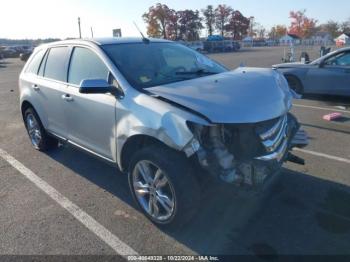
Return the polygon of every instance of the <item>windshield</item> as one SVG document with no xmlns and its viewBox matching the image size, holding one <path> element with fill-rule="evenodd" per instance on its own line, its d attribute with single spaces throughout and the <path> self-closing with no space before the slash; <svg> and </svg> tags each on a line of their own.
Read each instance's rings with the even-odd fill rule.
<svg viewBox="0 0 350 262">
<path fill-rule="evenodd" d="M 134 43 L 106 45 L 102 46 L 103 49 L 111 59 L 130 84 L 137 88 L 145 88 L 163 84 L 181 81 L 219 73 L 227 71 L 225 67 L 213 61 L 207 57 L 195 51 L 180 44 L 174 43 L 154 43 Z"/>
</svg>

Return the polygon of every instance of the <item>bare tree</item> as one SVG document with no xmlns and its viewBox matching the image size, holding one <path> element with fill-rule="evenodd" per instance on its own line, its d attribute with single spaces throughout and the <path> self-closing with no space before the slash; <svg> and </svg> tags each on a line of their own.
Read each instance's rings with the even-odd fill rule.
<svg viewBox="0 0 350 262">
<path fill-rule="evenodd" d="M 232 8 L 223 4 L 224 5 L 218 5 L 218 6 L 215 10 L 215 23 L 216 27 L 220 32 L 222 36 L 224 36 L 225 30 L 226 27 L 229 21 L 229 17 L 233 10 Z"/>
<path fill-rule="evenodd" d="M 214 9 L 212 5 L 208 5 L 205 9 L 202 9 L 202 13 L 204 17 L 204 21 L 206 26 L 208 30 L 208 34 L 211 36 L 213 34 L 215 23 L 215 13 Z"/>
</svg>

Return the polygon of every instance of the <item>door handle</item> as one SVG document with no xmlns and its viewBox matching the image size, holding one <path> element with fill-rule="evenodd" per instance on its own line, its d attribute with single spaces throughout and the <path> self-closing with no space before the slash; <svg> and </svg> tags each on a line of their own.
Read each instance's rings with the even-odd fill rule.
<svg viewBox="0 0 350 262">
<path fill-rule="evenodd" d="M 33 84 L 32 87 L 35 91 L 39 91 L 40 89 L 38 85 L 37 84 Z"/>
<path fill-rule="evenodd" d="M 63 96 L 62 94 L 62 99 L 68 102 L 70 102 L 74 100 L 73 97 L 72 97 L 68 94 L 64 94 Z"/>
</svg>

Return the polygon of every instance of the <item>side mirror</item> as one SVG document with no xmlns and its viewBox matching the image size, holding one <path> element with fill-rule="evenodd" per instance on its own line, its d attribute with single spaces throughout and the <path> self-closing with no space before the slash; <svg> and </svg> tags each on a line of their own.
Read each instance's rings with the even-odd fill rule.
<svg viewBox="0 0 350 262">
<path fill-rule="evenodd" d="M 106 80 L 102 79 L 86 79 L 81 81 L 79 88 L 79 92 L 85 94 L 103 94 L 110 93 L 119 97 L 123 97 L 123 92 L 114 86 L 108 83 Z"/>
</svg>

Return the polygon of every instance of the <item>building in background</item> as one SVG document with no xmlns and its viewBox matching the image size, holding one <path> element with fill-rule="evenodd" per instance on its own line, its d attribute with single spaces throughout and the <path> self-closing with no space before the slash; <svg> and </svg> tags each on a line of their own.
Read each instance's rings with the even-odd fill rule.
<svg viewBox="0 0 350 262">
<path fill-rule="evenodd" d="M 301 43 L 301 39 L 296 35 L 292 34 L 286 34 L 286 35 L 280 38 L 279 40 L 279 44 L 282 45 L 287 45 L 285 46 L 292 45 L 299 45 Z"/>
<path fill-rule="evenodd" d="M 335 44 L 340 47 L 341 46 L 350 45 L 350 34 L 346 34 L 344 33 L 342 34 L 333 40 L 337 43 Z"/>
<path fill-rule="evenodd" d="M 328 46 L 333 44 L 333 40 L 331 34 L 327 32 L 324 32 L 320 31 L 322 32 L 318 32 L 313 36 L 311 38 L 312 44 L 317 45 Z"/>
</svg>

